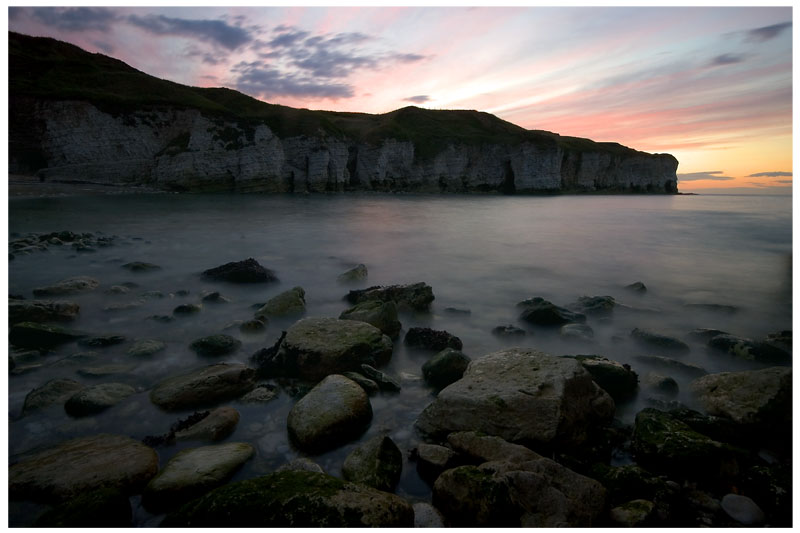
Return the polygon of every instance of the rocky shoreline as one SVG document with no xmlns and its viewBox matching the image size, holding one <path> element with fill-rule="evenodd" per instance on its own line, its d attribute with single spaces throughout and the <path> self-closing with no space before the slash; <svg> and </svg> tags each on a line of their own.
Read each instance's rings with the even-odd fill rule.
<svg viewBox="0 0 800 533">
<path fill-rule="evenodd" d="M 195 368 L 171 369 L 155 382 L 133 386 L 119 379 L 128 369 L 104 363 L 96 352 L 125 343 L 130 362 L 168 358 L 162 341 L 71 329 L 68 324 L 86 310 L 69 298 L 102 290 L 129 294 L 133 289 L 84 276 L 65 279 L 9 299 L 10 380 L 64 364 L 96 379 L 89 385 L 67 378 L 47 380 L 26 394 L 22 416 L 62 409 L 72 420 L 88 420 L 138 394 L 176 420 L 168 432 L 138 440 L 125 435 L 88 434 L 15 456 L 9 468 L 9 496 L 12 502 L 35 502 L 39 511 L 32 518 L 37 526 L 130 527 L 139 501 L 163 526 L 178 527 L 471 527 L 693 527 L 787 526 L 791 524 L 791 409 L 792 383 L 790 330 L 753 341 L 718 330 L 693 330 L 684 340 L 643 328 L 632 329 L 628 342 L 643 346 L 642 364 L 664 370 L 640 375 L 637 368 L 600 355 L 559 356 L 516 346 L 469 358 L 459 337 L 430 327 L 402 327 L 408 317 L 426 315 L 436 296 L 426 282 L 348 290 L 347 284 L 368 280 L 367 266 L 360 265 L 340 275 L 344 309 L 338 317 L 305 317 L 307 296 L 302 287 L 288 289 L 253 307 L 252 315 L 190 343 L 198 359 Z M 374 402 L 394 402 L 408 379 L 385 370 L 400 343 L 427 356 L 417 375 L 435 395 L 408 430 L 418 436 L 412 448 L 383 433 L 359 441 L 373 423 Z M 292 397 L 288 416 L 277 423 L 301 456 L 269 472 L 231 481 L 260 452 L 250 443 L 233 440 L 243 405 L 269 406 L 279 394 Z M 592 338 L 594 325 L 610 319 L 622 307 L 612 296 L 595 296 L 561 306 L 537 296 L 518 303 L 520 323 L 553 329 L 566 339 Z M 220 290 L 152 319 L 170 324 L 224 302 L 227 284 L 276 284 L 280 275 L 249 259 L 207 269 L 200 275 L 218 282 Z M 83 252 L 124 242 L 125 238 L 67 232 L 18 237 L 10 242 L 10 253 L 23 254 L 66 245 Z M 275 343 L 253 353 L 245 364 L 225 362 L 225 357 L 243 348 L 238 334 L 265 328 L 271 322 L 288 325 Z M 710 374 L 680 357 L 700 347 L 717 356 L 751 360 L 758 369 Z M 396 494 L 398 483 L 409 466 L 430 486 L 431 496 L 426 502 Z M 646 390 L 656 399 L 627 425 L 615 417 L 619 407 Z M 339 464 L 340 477 L 329 474 L 314 459 L 355 440 L 359 443 Z M 679 375 L 685 377 L 702 413 L 674 401 Z M 495 327 L 494 334 L 512 339 L 526 331 L 512 325 Z M 137 262 L 120 265 L 130 272 L 155 271 L 159 265 Z M 83 351 L 57 360 L 51 350 L 73 345 Z M 159 296 L 143 291 L 137 305 Z M 647 291 L 641 282 L 625 290 Z M 192 443 L 176 453 L 175 442 Z"/>
</svg>

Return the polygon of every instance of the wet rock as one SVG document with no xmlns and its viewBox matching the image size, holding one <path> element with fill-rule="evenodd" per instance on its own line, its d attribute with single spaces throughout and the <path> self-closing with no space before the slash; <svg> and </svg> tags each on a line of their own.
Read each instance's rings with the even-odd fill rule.
<svg viewBox="0 0 800 533">
<path fill-rule="evenodd" d="M 644 294 L 647 290 L 646 286 L 640 280 L 629 285 L 625 286 L 625 288 L 632 292 L 640 293 Z"/>
<path fill-rule="evenodd" d="M 536 325 L 547 326 L 553 326 L 560 325 L 572 322 L 585 322 L 585 315 L 573 312 L 565 308 L 560 307 L 540 297 L 536 297 L 521 302 L 516 306 L 524 308 L 519 319 Z"/>
<path fill-rule="evenodd" d="M 777 464 L 772 466 L 758 465 L 751 466 L 740 478 L 740 484 L 736 486 L 741 489 L 744 495 L 749 494 L 758 499 L 758 504 L 769 515 L 769 525 L 775 527 L 790 527 L 792 523 L 793 507 L 793 489 L 792 469 L 782 464 Z"/>
<path fill-rule="evenodd" d="M 364 390 L 369 396 L 376 394 L 380 389 L 376 382 L 357 372 L 349 371 L 347 372 L 342 372 L 341 376 L 342 375 L 355 382 L 364 389 Z"/>
<path fill-rule="evenodd" d="M 633 359 L 648 366 L 653 366 L 665 371 L 678 374 L 689 377 L 697 377 L 705 375 L 708 373 L 704 368 L 691 363 L 682 362 L 674 359 L 662 356 L 655 356 L 635 355 Z"/>
<path fill-rule="evenodd" d="M 754 501 L 748 497 L 736 494 L 729 493 L 724 496 L 721 501 L 721 506 L 726 514 L 741 524 L 748 526 L 756 526 L 764 523 L 765 519 L 764 513 Z"/>
<path fill-rule="evenodd" d="M 138 308 L 144 304 L 140 301 L 132 301 L 130 302 L 118 303 L 109 305 L 104 307 L 103 310 L 106 312 L 116 312 L 125 311 Z"/>
<path fill-rule="evenodd" d="M 174 292 L 176 293 L 172 293 L 171 292 L 170 297 L 184 297 L 189 295 L 190 291 L 185 289 L 181 289 L 176 291 Z"/>
<path fill-rule="evenodd" d="M 573 357 L 591 374 L 593 380 L 617 402 L 625 401 L 631 398 L 636 392 L 638 388 L 638 376 L 629 365 L 610 360 L 602 356 L 590 355 L 578 355 Z"/>
<path fill-rule="evenodd" d="M 224 439 L 233 433 L 240 419 L 240 413 L 232 407 L 224 406 L 212 410 L 203 418 L 185 428 L 180 429 L 174 432 L 175 439 L 179 441 L 189 441 L 193 440 L 214 442 Z"/>
<path fill-rule="evenodd" d="M 652 519 L 655 508 L 655 504 L 649 500 L 637 499 L 613 508 L 609 512 L 609 518 L 613 525 L 617 527 L 646 527 Z"/>
<path fill-rule="evenodd" d="M 397 305 L 393 301 L 366 300 L 344 311 L 340 314 L 339 318 L 343 320 L 352 320 L 365 322 L 372 325 L 380 330 L 392 339 L 396 339 L 402 326 L 398 319 Z"/>
<path fill-rule="evenodd" d="M 127 338 L 121 335 L 103 335 L 99 336 L 84 337 L 78 340 L 78 345 L 85 347 L 106 347 L 111 346 L 125 342 Z"/>
<path fill-rule="evenodd" d="M 209 405 L 245 394 L 255 387 L 255 370 L 240 364 L 220 363 L 198 369 L 187 374 L 177 376 L 166 379 L 157 384 L 150 392 L 150 400 L 156 405 L 165 410 L 191 409 Z"/>
<path fill-rule="evenodd" d="M 135 389 L 129 385 L 121 383 L 105 383 L 84 388 L 77 392 L 66 401 L 65 405 L 65 409 L 68 414 L 74 417 L 81 417 L 99 413 L 115 405 L 135 393 Z"/>
<path fill-rule="evenodd" d="M 166 297 L 163 292 L 155 290 L 150 291 L 146 291 L 140 294 L 139 297 L 140 299 L 145 301 L 162 299 Z"/>
<path fill-rule="evenodd" d="M 683 354 L 687 353 L 691 350 L 688 345 L 678 339 L 658 333 L 637 328 L 631 331 L 631 337 L 638 342 L 653 349 L 659 350 L 676 354 Z"/>
<path fill-rule="evenodd" d="M 219 357 L 230 354 L 238 350 L 241 346 L 242 342 L 226 334 L 217 334 L 197 339 L 191 343 L 190 347 L 197 355 L 205 357 Z"/>
<path fill-rule="evenodd" d="M 596 384 L 589 373 L 575 360 L 557 357 L 536 350 L 514 348 L 491 353 L 472 361 L 461 379 L 442 390 L 434 401 L 423 410 L 416 422 L 416 427 L 422 434 L 440 438 L 454 431 L 476 430 L 491 435 L 497 435 L 509 441 L 548 446 L 573 446 L 585 441 L 591 428 L 609 423 L 613 417 L 615 407 L 612 398 Z"/>
<path fill-rule="evenodd" d="M 75 319 L 79 312 L 79 305 L 73 302 L 67 301 L 31 300 L 18 300 L 10 299 L 8 304 L 9 320 L 9 325 L 25 322 L 71 321 Z"/>
<path fill-rule="evenodd" d="M 248 258 L 247 260 L 235 262 L 230 262 L 214 268 L 206 270 L 202 273 L 204 277 L 215 280 L 226 281 L 236 283 L 260 283 L 277 281 L 277 278 L 273 272 L 263 267 L 254 258 Z"/>
<path fill-rule="evenodd" d="M 360 264 L 355 267 L 341 274 L 337 277 L 337 281 L 341 283 L 348 283 L 360 281 L 367 279 L 368 273 L 366 266 L 364 264 Z"/>
<path fill-rule="evenodd" d="M 457 337 L 446 331 L 434 330 L 429 328 L 417 327 L 411 327 L 406 334 L 404 341 L 407 346 L 440 352 L 447 348 L 452 348 L 456 350 L 461 350 L 463 346 L 462 341 Z"/>
<path fill-rule="evenodd" d="M 345 480 L 364 484 L 383 491 L 392 492 L 399 481 L 402 473 L 403 459 L 399 447 L 387 436 L 380 435 L 370 439 L 356 448 L 346 457 L 342 467 L 342 473 Z"/>
<path fill-rule="evenodd" d="M 610 296 L 582 296 L 575 302 L 569 305 L 568 308 L 574 311 L 585 315 L 602 316 L 608 316 L 612 314 L 616 303 L 614 298 Z"/>
<path fill-rule="evenodd" d="M 52 502 L 65 501 L 95 489 L 106 488 L 116 488 L 128 494 L 137 493 L 158 472 L 158 457 L 154 450 L 130 438 L 116 435 L 100 434 L 67 441 L 31 456 L 9 467 L 8 489 L 10 499 L 30 499 L 35 501 Z"/>
<path fill-rule="evenodd" d="M 746 360 L 752 360 L 772 364 L 791 364 L 792 357 L 790 352 L 773 343 L 759 342 L 744 338 L 726 334 L 722 334 L 711 338 L 708 342 L 708 346 L 714 349 L 721 351 L 738 358 Z"/>
<path fill-rule="evenodd" d="M 371 380 L 377 384 L 380 390 L 391 392 L 399 392 L 401 388 L 400 382 L 395 378 L 383 372 L 376 369 L 370 365 L 362 364 L 359 371 L 367 378 Z"/>
<path fill-rule="evenodd" d="M 59 367 L 72 367 L 80 365 L 92 365 L 98 362 L 100 356 L 97 352 L 91 351 L 87 351 L 85 352 L 78 352 L 57 360 L 51 364 L 52 366 Z"/>
<path fill-rule="evenodd" d="M 267 327 L 267 321 L 266 317 L 262 317 L 255 319 L 249 320 L 242 322 L 239 326 L 239 330 L 245 333 L 259 333 L 265 331 Z"/>
<path fill-rule="evenodd" d="M 72 342 L 88 335 L 86 333 L 57 326 L 53 326 L 32 322 L 22 322 L 12 326 L 9 331 L 9 342 L 17 347 L 43 350 L 47 350 L 55 347 L 61 344 Z"/>
<path fill-rule="evenodd" d="M 315 472 L 283 471 L 260 477 L 232 483 L 216 489 L 204 496 L 185 505 L 162 521 L 162 527 L 409 527 L 413 524 L 413 508 L 400 497 L 359 484 L 345 482 L 329 475 Z"/>
<path fill-rule="evenodd" d="M 655 475 L 635 464 L 631 464 L 620 466 L 612 466 L 597 462 L 591 469 L 590 476 L 600 482 L 608 490 L 609 503 L 614 506 L 618 506 L 635 499 L 644 499 L 662 504 L 672 496 L 670 487 L 665 479 Z"/>
<path fill-rule="evenodd" d="M 276 472 L 291 471 L 304 471 L 320 473 L 325 473 L 321 466 L 310 459 L 305 457 L 298 457 L 282 465 L 276 469 Z"/>
<path fill-rule="evenodd" d="M 130 293 L 131 289 L 123 285 L 114 285 L 103 291 L 107 294 L 117 295 L 120 294 L 125 294 Z"/>
<path fill-rule="evenodd" d="M 62 404 L 75 394 L 84 388 L 85 386 L 71 379 L 52 379 L 41 386 L 30 391 L 25 399 L 22 414 L 29 414 L 37 410 L 56 404 Z"/>
<path fill-rule="evenodd" d="M 394 301 L 400 310 L 408 309 L 419 311 L 429 311 L 430 303 L 435 299 L 431 287 L 423 282 L 406 285 L 376 286 L 361 290 L 351 290 L 345 298 L 354 305 L 367 300 Z"/>
<path fill-rule="evenodd" d="M 162 268 L 159 266 L 151 263 L 145 262 L 136 261 L 134 262 L 129 262 L 120 266 L 132 272 L 146 272 L 158 270 Z"/>
<path fill-rule="evenodd" d="M 443 311 L 446 313 L 453 315 L 471 315 L 471 310 L 469 309 L 464 309 L 452 307 L 446 307 Z"/>
<path fill-rule="evenodd" d="M 172 457 L 162 470 L 148 484 L 143 493 L 142 502 L 145 507 L 152 511 L 168 509 L 198 497 L 226 482 L 256 451 L 250 444 L 235 442 L 182 450 Z"/>
<path fill-rule="evenodd" d="M 573 323 L 562 325 L 559 332 L 562 338 L 569 340 L 585 342 L 592 342 L 594 338 L 594 332 L 592 328 L 585 324 Z"/>
<path fill-rule="evenodd" d="M 432 484 L 439 476 L 443 472 L 458 465 L 458 456 L 452 449 L 442 446 L 432 444 L 420 443 L 416 449 L 416 458 L 417 470 L 421 478 Z"/>
<path fill-rule="evenodd" d="M 727 418 L 705 415 L 697 411 L 684 407 L 671 408 L 667 410 L 669 415 L 688 425 L 691 429 L 720 442 L 733 443 L 744 443 L 752 440 L 753 436 L 746 432 L 742 432 L 740 426 L 731 420 Z"/>
<path fill-rule="evenodd" d="M 445 527 L 443 515 L 430 504 L 423 502 L 418 502 L 413 504 L 414 518 L 414 528 L 441 528 Z"/>
<path fill-rule="evenodd" d="M 734 314 L 738 312 L 738 308 L 734 306 L 721 304 L 709 303 L 688 303 L 683 306 L 690 310 L 695 310 L 725 314 Z"/>
<path fill-rule="evenodd" d="M 95 289 L 101 284 L 96 279 L 84 276 L 79 276 L 65 279 L 53 285 L 33 289 L 33 294 L 38 297 L 60 296 L 72 294 L 76 294 L 90 291 Z"/>
<path fill-rule="evenodd" d="M 290 437 L 297 447 L 307 452 L 314 453 L 329 450 L 360 435 L 368 426 L 372 418 L 372 409 L 367 395 L 359 385 L 343 376 L 334 374 L 325 378 L 295 404 L 288 415 L 287 424 Z"/>
<path fill-rule="evenodd" d="M 793 338 L 791 330 L 785 330 L 769 334 L 764 338 L 764 343 L 771 345 L 773 347 L 791 353 L 793 346 Z"/>
<path fill-rule="evenodd" d="M 147 316 L 147 320 L 152 320 L 156 322 L 165 323 L 173 322 L 174 318 L 173 316 L 165 315 L 152 315 L 148 317 Z"/>
<path fill-rule="evenodd" d="M 643 384 L 650 390 L 659 394 L 673 397 L 678 395 L 679 391 L 679 386 L 674 378 L 653 372 L 649 372 L 643 379 Z"/>
<path fill-rule="evenodd" d="M 510 325 L 498 326 L 492 329 L 492 334 L 499 337 L 521 337 L 526 335 L 526 331 L 513 325 L 509 324 Z"/>
<path fill-rule="evenodd" d="M 255 313 L 256 317 L 262 316 L 271 317 L 298 315 L 305 312 L 305 299 L 304 301 L 305 292 L 303 288 L 298 286 L 277 295 L 270 299 Z"/>
<path fill-rule="evenodd" d="M 119 528 L 132 526 L 132 513 L 129 496 L 120 490 L 100 488 L 78 496 L 65 502 L 46 512 L 36 520 L 33 527 L 101 528 Z"/>
<path fill-rule="evenodd" d="M 183 304 L 176 306 L 173 310 L 173 315 L 192 315 L 198 313 L 202 310 L 202 306 L 198 304 Z"/>
<path fill-rule="evenodd" d="M 727 332 L 722 331 L 722 330 L 706 328 L 698 328 L 691 331 L 687 336 L 691 339 L 697 341 L 704 342 L 708 342 L 712 338 L 718 335 L 727 335 Z"/>
<path fill-rule="evenodd" d="M 229 299 L 221 295 L 221 293 L 217 291 L 211 292 L 202 296 L 201 300 L 206 303 L 210 303 L 214 304 L 221 303 L 229 303 L 230 301 Z"/>
<path fill-rule="evenodd" d="M 280 360 L 287 375 L 296 376 L 313 381 L 319 380 L 330 374 L 351 370 L 360 370 L 361 363 L 379 366 L 388 363 L 392 353 L 392 341 L 378 329 L 366 323 L 348 320 L 340 320 L 332 318 L 307 318 L 297 322 L 289 328 L 276 356 Z"/>
<path fill-rule="evenodd" d="M 123 374 L 127 373 L 134 369 L 136 365 L 114 364 L 107 364 L 105 365 L 101 365 L 81 368 L 77 370 L 77 373 L 84 377 L 93 378 L 104 377 Z"/>
<path fill-rule="evenodd" d="M 444 388 L 461 378 L 466 370 L 471 360 L 470 358 L 461 352 L 452 348 L 445 348 L 423 364 L 422 369 L 424 379 L 430 385 L 438 389 Z"/>
<path fill-rule="evenodd" d="M 166 348 L 166 344 L 162 341 L 153 339 L 142 339 L 137 341 L 128 349 L 127 354 L 134 357 L 146 357 L 162 351 Z"/>
<path fill-rule="evenodd" d="M 239 401 L 243 403 L 265 403 L 270 401 L 277 397 L 278 391 L 276 387 L 271 385 L 260 385 L 240 398 Z"/>
</svg>

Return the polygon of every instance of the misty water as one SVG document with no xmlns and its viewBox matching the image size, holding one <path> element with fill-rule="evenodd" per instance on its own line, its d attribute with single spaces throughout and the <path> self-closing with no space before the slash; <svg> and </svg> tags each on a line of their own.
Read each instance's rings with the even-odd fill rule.
<svg viewBox="0 0 800 533">
<path fill-rule="evenodd" d="M 419 442 L 412 423 L 435 394 L 421 379 L 421 365 L 433 354 L 407 349 L 401 340 L 408 328 L 419 325 L 450 332 L 462 339 L 465 353 L 473 358 L 511 346 L 532 347 L 555 355 L 596 354 L 630 365 L 641 377 L 651 370 L 672 375 L 680 385 L 679 402 L 697 407 L 688 392 L 689 377 L 645 365 L 634 357 L 654 353 L 629 339 L 632 328 L 647 328 L 688 341 L 692 352 L 677 358 L 715 372 L 766 367 L 707 350 L 703 344 L 686 338 L 694 328 L 714 328 L 754 339 L 792 327 L 791 197 L 781 196 L 561 196 L 543 197 L 372 195 L 300 196 L 129 194 L 9 200 L 10 238 L 59 230 L 117 235 L 116 245 L 81 254 L 66 246 L 15 257 L 9 264 L 9 293 L 32 299 L 32 289 L 74 276 L 90 276 L 102 282 L 97 290 L 65 298 L 81 304 L 79 318 L 67 326 L 97 334 L 121 334 L 127 342 L 98 350 L 102 363 L 124 363 L 134 367 L 122 375 L 91 379 L 77 373 L 78 368 L 50 364 L 85 349 L 70 343 L 45 356 L 39 369 L 9 377 L 9 451 L 11 463 L 20 454 L 75 437 L 99 433 L 115 433 L 137 438 L 166 433 L 173 422 L 193 412 L 163 413 L 148 400 L 148 389 L 161 380 L 217 361 L 198 357 L 188 346 L 195 339 L 223 331 L 240 339 L 244 346 L 223 361 L 247 363 L 251 353 L 273 344 L 293 320 L 271 320 L 265 333 L 251 334 L 224 328 L 235 321 L 253 318 L 254 306 L 298 284 L 305 289 L 308 317 L 336 317 L 350 306 L 342 298 L 352 288 L 423 281 L 432 286 L 435 297 L 430 313 L 401 314 L 403 328 L 386 371 L 400 379 L 403 391 L 370 397 L 375 417 L 361 441 L 386 430 L 406 456 L 403 477 L 396 492 L 412 501 L 430 501 L 430 487 L 419 479 L 407 453 Z M 242 413 L 236 431 L 226 440 L 250 442 L 258 452 L 233 479 L 266 474 L 293 457 L 304 456 L 287 441 L 286 416 L 296 399 L 283 389 L 276 400 L 263 404 L 229 403 Z M 59 405 L 20 417 L 26 393 L 55 377 L 71 378 L 88 385 L 108 381 L 131 383 L 141 392 L 98 415 L 74 420 Z M 581 296 L 612 295 L 619 304 L 610 318 L 587 318 L 596 335 L 591 343 L 566 342 L 557 331 L 519 322 L 518 302 L 537 295 L 565 307 Z M 205 269 L 251 257 L 278 274 L 279 284 L 238 285 L 205 281 L 198 275 Z M 230 303 L 204 305 L 200 313 L 163 324 L 146 317 L 169 314 L 180 303 L 199 303 L 204 291 L 220 291 Z M 354 442 L 312 458 L 330 473 L 340 477 L 342 460 L 358 443 Z M 125 353 L 135 339 L 165 340 L 168 349 L 145 359 L 135 359 Z M 617 406 L 617 417 L 628 424 L 653 394 L 644 389 L 632 401 Z M 369 279 L 355 286 L 337 283 L 337 275 L 361 262 L 368 267 Z M 106 307 L 131 301 L 145 291 L 161 291 L 166 296 L 127 310 L 107 311 Z M 133 497 L 135 525 L 156 526 L 162 517 L 148 514 Z M 505 339 L 491 335 L 493 327 L 512 324 L 528 332 L 521 338 Z M 157 448 L 162 466 L 179 450 L 201 444 L 184 442 Z M 120 266 L 131 261 L 151 262 L 163 268 L 155 272 L 131 273 Z M 11 525 L 35 519 L 27 508 L 11 506 Z M 736 313 L 686 307 L 694 303 L 736 306 Z M 128 281 L 138 285 L 127 294 L 108 294 L 105 289 Z M 638 280 L 649 289 L 643 295 L 623 288 Z M 447 312 L 446 308 L 469 310 L 469 314 Z"/>
</svg>

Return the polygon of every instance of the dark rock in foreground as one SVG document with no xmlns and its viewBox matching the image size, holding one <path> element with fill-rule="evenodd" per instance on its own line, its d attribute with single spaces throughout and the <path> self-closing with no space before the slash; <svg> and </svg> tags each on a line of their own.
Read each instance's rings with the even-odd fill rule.
<svg viewBox="0 0 800 533">
<path fill-rule="evenodd" d="M 53 285 L 33 289 L 34 295 L 38 297 L 45 296 L 60 296 L 79 293 L 86 292 L 96 289 L 100 284 L 98 280 L 85 276 L 77 276 L 60 281 Z"/>
<path fill-rule="evenodd" d="M 240 364 L 229 364 L 221 363 L 198 369 L 187 374 L 177 376 L 166 379 L 156 385 L 150 392 L 150 399 L 156 405 L 166 410 L 190 409 L 208 405 L 227 399 L 237 397 L 248 392 L 255 387 L 255 370 Z"/>
<path fill-rule="evenodd" d="M 34 349 L 47 350 L 59 345 L 74 341 L 87 336 L 87 334 L 83 332 L 68 329 L 57 326 L 53 326 L 32 322 L 23 322 L 13 325 L 9 332 L 9 342 L 15 346 Z"/>
<path fill-rule="evenodd" d="M 27 414 L 54 404 L 62 404 L 79 391 L 83 389 L 85 386 L 71 379 L 53 379 L 34 389 L 26 396 L 23 408 L 23 414 Z"/>
<path fill-rule="evenodd" d="M 345 320 L 355 320 L 368 323 L 376 327 L 392 339 L 396 339 L 402 326 L 398 319 L 397 307 L 394 301 L 366 300 L 340 313 L 339 318 Z"/>
<path fill-rule="evenodd" d="M 238 350 L 242 343 L 237 339 L 225 334 L 217 334 L 198 339 L 192 342 L 190 347 L 197 355 L 207 357 L 218 357 L 230 354 Z"/>
<path fill-rule="evenodd" d="M 236 262 L 230 262 L 220 266 L 206 270 L 202 274 L 203 276 L 211 279 L 231 282 L 236 283 L 258 283 L 278 281 L 274 273 L 270 270 L 263 267 L 254 258 L 249 258 L 245 260 Z"/>
<path fill-rule="evenodd" d="M 382 491 L 393 492 L 401 477 L 403 462 L 402 453 L 395 443 L 388 436 L 380 435 L 371 439 L 354 449 L 346 458 L 342 467 L 342 473 L 345 480 L 364 484 Z"/>
<path fill-rule="evenodd" d="M 517 306 L 523 308 L 520 319 L 536 325 L 547 326 L 552 326 L 561 325 L 572 322 L 585 322 L 585 315 L 567 310 L 539 297 L 535 297 L 521 302 Z"/>
<path fill-rule="evenodd" d="M 206 495 L 185 505 L 162 521 L 162 527 L 412 527 L 415 514 L 410 505 L 400 497 L 359 484 L 345 482 L 327 474 L 305 471 L 282 471 L 265 476 L 232 483 L 214 490 Z"/>
<path fill-rule="evenodd" d="M 461 352 L 452 348 L 446 348 L 435 355 L 423 364 L 422 369 L 424 379 L 427 383 L 436 388 L 441 389 L 460 379 L 466 370 L 471 360 L 470 358 Z"/>
<path fill-rule="evenodd" d="M 129 496 L 119 489 L 104 488 L 87 492 L 59 505 L 45 513 L 36 520 L 33 527 L 108 528 L 132 527 L 132 513 Z"/>
<path fill-rule="evenodd" d="M 617 402 L 628 400 L 636 393 L 638 386 L 638 376 L 629 365 L 610 360 L 604 357 L 592 355 L 579 355 L 574 356 L 591 375 L 593 380 Z"/>
<path fill-rule="evenodd" d="M 103 411 L 115 405 L 131 395 L 135 394 L 135 389 L 129 385 L 122 383 L 104 383 L 82 389 L 69 398 L 65 404 L 65 409 L 68 414 L 74 417 L 80 417 L 95 414 Z"/>
<path fill-rule="evenodd" d="M 347 294 L 346 298 L 350 303 L 355 304 L 369 300 L 390 301 L 394 301 L 399 309 L 409 309 L 417 311 L 427 311 L 435 297 L 430 286 L 423 282 L 413 283 L 415 284 L 403 285 L 381 286 L 375 286 L 360 290 L 352 290 Z"/>
<path fill-rule="evenodd" d="M 9 324 L 12 325 L 22 322 L 70 321 L 75 319 L 79 312 L 79 305 L 73 302 L 67 301 L 31 300 L 18 300 L 10 299 L 8 307 L 9 317 Z"/>
<path fill-rule="evenodd" d="M 405 344 L 411 347 L 420 348 L 439 352 L 447 348 L 451 348 L 460 351 L 463 347 L 462 340 L 446 331 L 440 331 L 422 327 L 412 327 L 407 332 L 404 340 Z"/>
</svg>

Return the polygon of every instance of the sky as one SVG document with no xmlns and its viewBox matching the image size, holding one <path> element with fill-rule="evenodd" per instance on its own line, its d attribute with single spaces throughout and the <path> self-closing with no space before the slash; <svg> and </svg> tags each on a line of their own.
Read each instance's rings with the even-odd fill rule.
<svg viewBox="0 0 800 533">
<path fill-rule="evenodd" d="M 69 41 L 87 50 L 115 57 L 146 73 L 183 84 L 206 87 L 225 86 L 269 102 L 300 108 L 382 113 L 410 105 L 433 109 L 473 109 L 487 112 L 520 126 L 621 144 L 652 153 L 672 153 L 679 161 L 679 191 L 792 193 L 792 7 L 376 7 L 128 7 L 9 7 L 8 30 Z"/>
</svg>

